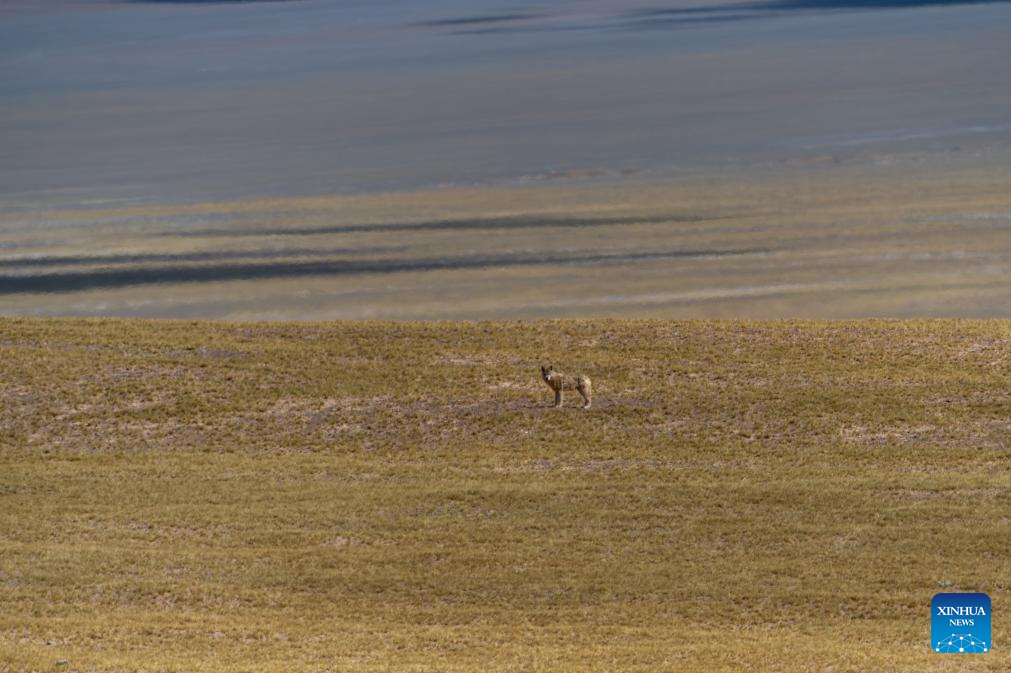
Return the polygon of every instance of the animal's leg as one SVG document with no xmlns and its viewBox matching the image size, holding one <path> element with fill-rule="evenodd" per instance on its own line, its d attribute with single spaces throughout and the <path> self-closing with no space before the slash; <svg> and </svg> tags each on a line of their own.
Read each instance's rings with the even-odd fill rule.
<svg viewBox="0 0 1011 673">
<path fill-rule="evenodd" d="M 558 388 L 555 392 L 555 402 L 554 406 L 557 408 L 562 406 L 562 390 Z"/>
<path fill-rule="evenodd" d="M 583 409 L 590 409 L 592 402 L 592 394 L 591 387 L 589 381 L 588 381 L 580 385 L 579 389 L 578 389 L 580 393 L 584 400 Z"/>
</svg>

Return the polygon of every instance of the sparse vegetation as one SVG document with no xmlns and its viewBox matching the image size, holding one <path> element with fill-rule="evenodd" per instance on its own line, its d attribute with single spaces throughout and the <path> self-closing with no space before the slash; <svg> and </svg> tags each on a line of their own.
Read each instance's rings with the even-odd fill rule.
<svg viewBox="0 0 1011 673">
<path fill-rule="evenodd" d="M 894 671 L 1005 670 L 1010 632 L 1005 614 L 1010 570 L 1011 323 L 952 321 L 851 322 L 222 323 L 4 319 L 0 327 L 0 671 L 186 672 L 259 671 Z M 957 659 L 928 650 L 930 597 L 940 591 L 985 591 L 994 603 L 994 652 Z M 594 409 L 553 409 L 537 365 L 549 361 L 593 377 Z"/>
</svg>

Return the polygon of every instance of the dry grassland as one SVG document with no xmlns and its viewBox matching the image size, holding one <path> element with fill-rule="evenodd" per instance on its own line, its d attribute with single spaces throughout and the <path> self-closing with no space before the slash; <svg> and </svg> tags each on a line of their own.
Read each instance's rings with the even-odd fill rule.
<svg viewBox="0 0 1011 673">
<path fill-rule="evenodd" d="M 1011 323 L 966 321 L 768 322 L 218 323 L 7 319 L 0 328 L 0 670 L 110 673 L 554 671 L 999 671 L 1008 669 L 1011 481 Z M 965 658 L 933 654 L 929 649 L 929 599 L 940 591 L 984 591 L 994 599 L 994 651 Z M 553 409 L 536 367 L 547 362 L 594 377 L 594 410 Z"/>
</svg>

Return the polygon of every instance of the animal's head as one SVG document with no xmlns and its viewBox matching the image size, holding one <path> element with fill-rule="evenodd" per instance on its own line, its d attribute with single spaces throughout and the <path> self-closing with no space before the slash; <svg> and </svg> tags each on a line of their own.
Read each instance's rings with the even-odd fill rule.
<svg viewBox="0 0 1011 673">
<path fill-rule="evenodd" d="M 542 378 L 546 381 L 548 381 L 553 370 L 553 366 L 541 366 L 541 370 Z"/>
</svg>

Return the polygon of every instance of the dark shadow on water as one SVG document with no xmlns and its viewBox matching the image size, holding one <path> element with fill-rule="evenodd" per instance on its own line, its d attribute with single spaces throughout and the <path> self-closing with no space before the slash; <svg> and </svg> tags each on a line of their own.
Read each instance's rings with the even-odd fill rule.
<svg viewBox="0 0 1011 673">
<path fill-rule="evenodd" d="M 736 21 L 766 18 L 794 11 L 824 11 L 839 12 L 844 11 L 909 9 L 966 5 L 981 5 L 1007 3 L 1011 0 L 761 0 L 757 2 L 745 2 L 693 7 L 660 7 L 632 10 L 626 13 L 627 27 L 648 29 L 724 21 Z"/>
<path fill-rule="evenodd" d="M 792 12 L 832 12 L 905 9 L 1007 3 L 1011 0 L 759 0 L 692 6 L 638 8 L 602 16 L 592 21 L 567 22 L 563 13 L 553 17 L 563 19 L 546 25 L 532 20 L 550 16 L 545 14 L 519 13 L 479 16 L 465 16 L 426 21 L 415 24 L 423 27 L 449 29 L 455 35 L 491 35 L 512 33 L 557 32 L 621 29 L 643 30 L 688 27 L 694 25 L 735 22 L 784 16 Z"/>
<path fill-rule="evenodd" d="M 673 14 L 669 15 L 659 14 L 634 19 L 625 26 L 635 29 L 655 29 L 672 28 L 711 24 L 728 23 L 754 19 L 767 18 L 773 15 L 769 13 L 750 12 L 738 10 L 719 10 L 710 11 L 706 14 L 690 12 L 683 14 Z"/>
<path fill-rule="evenodd" d="M 529 20 L 543 17 L 539 14 L 529 13 L 510 13 L 508 14 L 481 15 L 453 18 L 432 20 L 422 22 L 418 25 L 433 27 L 465 27 L 509 22 Z"/>
<path fill-rule="evenodd" d="M 284 227 L 267 229 L 255 228 L 224 228 L 181 230 L 160 234 L 169 237 L 285 236 L 290 235 L 305 236 L 355 233 L 375 233 L 417 231 L 509 230 L 562 227 L 573 228 L 638 224 L 677 223 L 686 223 L 708 221 L 720 218 L 679 215 L 668 215 L 644 217 L 556 217 L 524 215 L 453 220 L 438 220 L 368 225 L 362 224 L 338 225 L 308 228 Z"/>
<path fill-rule="evenodd" d="M 384 246 L 380 247 L 345 249 L 304 249 L 240 251 L 210 251 L 186 253 L 90 255 L 66 255 L 5 259 L 0 259 L 0 268 L 14 269 L 19 268 L 34 268 L 68 266 L 87 266 L 162 263 L 211 262 L 244 259 L 248 260 L 263 259 L 278 259 L 308 257 L 361 256 L 392 253 L 402 251 L 405 246 Z"/>
<path fill-rule="evenodd" d="M 680 250 L 618 254 L 588 253 L 562 254 L 558 253 L 460 257 L 456 258 L 415 259 L 294 261 L 268 264 L 226 264 L 190 267 L 170 266 L 115 269 L 30 275 L 0 276 L 0 295 L 28 293 L 62 293 L 104 288 L 119 288 L 140 285 L 248 280 L 263 280 L 314 276 L 339 277 L 366 274 L 480 269 L 484 268 L 567 264 L 578 265 L 617 264 L 641 261 L 709 258 L 766 253 L 764 249 L 739 249 L 735 250 Z"/>
</svg>

